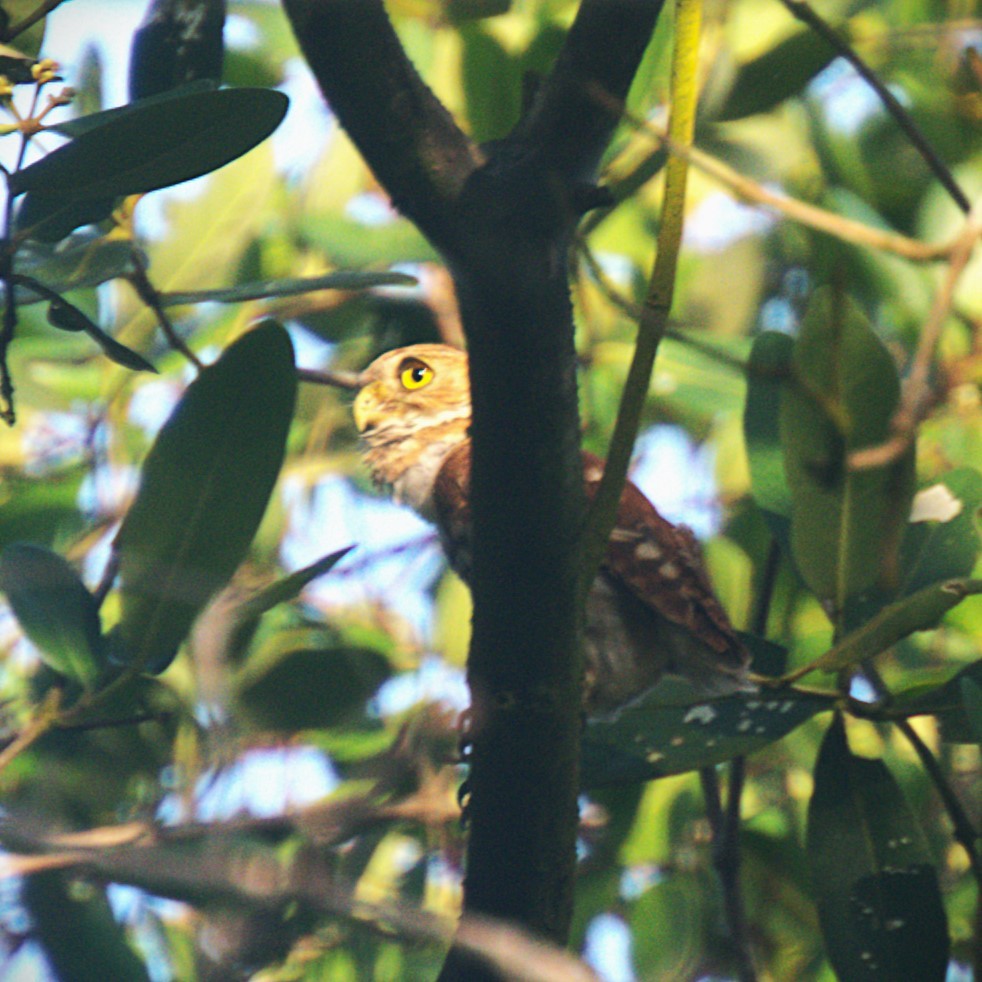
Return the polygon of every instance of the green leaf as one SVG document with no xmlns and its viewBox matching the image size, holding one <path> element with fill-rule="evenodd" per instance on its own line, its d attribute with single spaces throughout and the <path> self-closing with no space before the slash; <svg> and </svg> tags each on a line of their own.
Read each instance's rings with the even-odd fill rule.
<svg viewBox="0 0 982 982">
<path fill-rule="evenodd" d="M 289 99 L 279 92 L 258 87 L 186 93 L 115 117 L 97 128 L 91 129 L 28 167 L 11 175 L 10 190 L 15 195 L 30 191 L 76 200 L 144 193 L 186 181 L 218 169 L 255 147 L 274 131 L 285 114 Z"/>
<path fill-rule="evenodd" d="M 521 80 L 519 66 L 494 36 L 478 24 L 464 26 L 460 32 L 462 43 L 462 80 L 472 138 L 481 143 L 504 137 L 516 123 L 521 113 Z"/>
<path fill-rule="evenodd" d="M 38 649 L 43 661 L 58 672 L 80 683 L 87 689 L 93 688 L 105 664 L 98 605 L 69 563 L 61 556 L 45 548 L 28 544 L 14 544 L 7 547 L 0 556 L 0 588 L 5 594 L 24 632 Z"/>
<path fill-rule="evenodd" d="M 412 286 L 418 282 L 414 276 L 396 272 L 376 272 L 338 271 L 320 276 L 282 279 L 258 283 L 248 283 L 225 289 L 205 290 L 177 293 L 164 293 L 160 295 L 161 303 L 165 306 L 215 302 L 220 303 L 236 303 L 259 299 L 288 296 L 328 289 L 344 290 L 348 291 L 370 289 L 382 286 Z"/>
<path fill-rule="evenodd" d="M 227 582 L 246 555 L 265 510 L 281 466 L 295 401 L 296 383 L 292 344 L 284 328 L 269 320 L 234 343 L 190 387 L 162 429 L 144 464 L 139 492 L 124 521 L 118 537 L 122 607 L 119 634 L 128 658 L 159 672 L 169 664 L 203 606 Z"/>
<path fill-rule="evenodd" d="M 743 423 L 751 480 L 751 491 L 758 506 L 777 515 L 791 516 L 791 494 L 785 473 L 783 450 L 780 437 L 780 407 L 783 388 L 791 373 L 793 338 L 780 332 L 764 331 L 755 338 L 748 365 L 748 384 Z"/>
<path fill-rule="evenodd" d="M 922 831 L 893 777 L 881 761 L 857 757 L 850 752 L 841 716 L 836 718 L 825 736 L 815 768 L 815 785 L 808 812 L 807 847 L 822 930 L 829 959 L 839 978 L 930 982 L 944 979 L 947 967 L 949 943 L 945 913 L 935 871 Z"/>
<path fill-rule="evenodd" d="M 736 76 L 735 82 L 717 116 L 720 121 L 733 120 L 772 109 L 781 102 L 803 91 L 806 85 L 836 57 L 836 51 L 812 30 L 804 29 L 791 35 L 761 55 L 743 65 Z"/>
<path fill-rule="evenodd" d="M 934 628 L 945 614 L 968 596 L 982 593 L 982 580 L 949 580 L 923 589 L 881 609 L 875 616 L 830 649 L 807 669 L 836 672 L 879 654 L 914 632 Z M 803 670 L 795 673 L 795 678 L 805 674 Z"/>
<path fill-rule="evenodd" d="M 941 684 L 920 684 L 894 693 L 889 708 L 905 717 L 929 714 L 937 717 L 940 725 L 942 737 L 947 743 L 972 743 L 978 740 L 972 708 L 966 700 L 966 686 L 971 700 L 973 690 L 982 687 L 982 659 L 966 666 Z"/>
<path fill-rule="evenodd" d="M 58 293 L 95 286 L 114 278 L 124 276 L 134 270 L 133 243 L 108 238 L 97 234 L 79 233 L 56 247 L 36 241 L 24 243 L 17 251 L 15 257 L 16 274 L 38 280 L 51 291 Z M 22 304 L 36 303 L 46 298 L 27 287 L 17 285 L 17 303 Z"/>
<path fill-rule="evenodd" d="M 612 714 L 587 720 L 583 741 L 582 782 L 586 788 L 628 781 L 641 781 L 721 763 L 736 756 L 749 754 L 779 739 L 817 713 L 833 707 L 833 698 L 790 690 L 741 694 L 706 700 L 692 684 L 678 677 L 666 677 L 648 692 Z"/>
<path fill-rule="evenodd" d="M 42 18 L 25 31 L 12 34 L 27 17 L 35 13 L 41 5 L 38 0 L 1 0 L 0 5 L 0 27 L 4 40 L 4 44 L 30 57 L 32 61 L 39 54 L 45 34 L 46 18 Z"/>
<path fill-rule="evenodd" d="M 96 341 L 107 357 L 116 363 L 136 371 L 145 371 L 156 373 L 156 368 L 140 355 L 119 342 L 103 331 L 81 310 L 64 299 L 51 300 L 48 310 L 48 322 L 59 329 L 71 332 L 83 332 Z"/>
<path fill-rule="evenodd" d="M 387 659 L 375 649 L 347 646 L 309 646 L 317 641 L 318 632 L 307 630 L 279 632 L 267 646 L 249 659 L 237 678 L 236 689 L 239 702 L 253 724 L 259 729 L 288 732 L 337 726 L 362 709 L 366 701 L 392 673 Z"/>
<path fill-rule="evenodd" d="M 895 560 L 890 551 L 907 520 L 914 487 L 914 460 L 912 448 L 891 464 L 863 469 L 852 468 L 848 458 L 853 452 L 883 443 L 891 435 L 891 422 L 899 397 L 899 381 L 893 359 L 850 300 L 825 288 L 814 295 L 791 356 L 795 379 L 784 386 L 780 410 L 780 428 L 788 482 L 792 495 L 792 549 L 798 568 L 809 588 L 842 611 L 847 600 L 887 578 Z"/>
<path fill-rule="evenodd" d="M 262 615 L 279 605 L 295 599 L 307 585 L 317 578 L 327 573 L 355 547 L 349 546 L 324 557 L 307 566 L 278 580 L 244 602 L 235 613 L 235 626 L 228 647 L 233 658 L 243 649 L 256 627 Z"/>
</svg>

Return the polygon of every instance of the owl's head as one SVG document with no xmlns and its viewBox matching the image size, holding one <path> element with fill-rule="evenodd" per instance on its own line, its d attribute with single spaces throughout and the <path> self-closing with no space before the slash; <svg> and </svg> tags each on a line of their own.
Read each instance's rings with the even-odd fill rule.
<svg viewBox="0 0 982 982">
<path fill-rule="evenodd" d="M 447 454 L 467 439 L 470 425 L 471 409 L 467 356 L 463 352 L 445 345 L 421 344 L 390 351 L 376 359 L 361 375 L 361 386 L 353 406 L 354 420 L 366 446 L 365 459 L 377 484 L 392 486 L 396 498 L 410 505 L 426 517 L 431 517 L 430 497 L 434 479 Z"/>
<path fill-rule="evenodd" d="M 388 431 L 404 429 L 407 423 L 415 430 L 423 426 L 429 427 L 444 421 L 470 422 L 470 397 L 467 356 L 460 350 L 441 344 L 419 344 L 389 351 L 378 358 L 361 374 L 361 386 L 352 409 L 356 425 L 368 444 L 373 444 Z"/>
</svg>

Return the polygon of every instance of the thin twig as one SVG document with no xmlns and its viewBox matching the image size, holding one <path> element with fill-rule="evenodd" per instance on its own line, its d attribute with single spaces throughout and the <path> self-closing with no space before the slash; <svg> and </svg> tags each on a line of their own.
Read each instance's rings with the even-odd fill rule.
<svg viewBox="0 0 982 982">
<path fill-rule="evenodd" d="M 297 375 L 300 381 L 319 385 L 328 386 L 353 391 L 360 389 L 360 373 L 341 371 L 320 370 L 297 368 Z"/>
<path fill-rule="evenodd" d="M 942 282 L 935 296 L 904 386 L 903 396 L 891 422 L 892 435 L 884 443 L 854 451 L 849 455 L 847 464 L 851 471 L 885 466 L 903 454 L 915 437 L 917 427 L 926 414 L 930 401 L 930 372 L 945 323 L 951 311 L 956 286 L 970 259 L 982 231 L 982 199 L 972 209 L 960 233 L 951 245 L 949 260 Z"/>
<path fill-rule="evenodd" d="M 684 157 L 672 155 L 667 163 L 663 202 L 656 256 L 638 326 L 637 341 L 623 392 L 602 478 L 590 508 L 584 529 L 581 588 L 584 596 L 594 579 L 615 521 L 617 509 L 637 435 L 658 348 L 666 330 L 674 294 L 676 268 L 681 244 L 688 165 Z M 701 0 L 679 0 L 676 6 L 675 44 L 673 49 L 670 87 L 671 107 L 668 129 L 677 145 L 689 145 L 694 135 L 698 93 L 698 53 L 702 13 Z M 624 105 L 613 99 L 612 112 L 624 113 Z M 604 93 L 604 102 L 612 102 Z"/>
<path fill-rule="evenodd" d="M 203 368 L 202 362 L 177 333 L 165 310 L 158 292 L 150 280 L 143 259 L 138 250 L 134 247 L 131 251 L 134 268 L 126 277 L 134 288 L 140 298 L 153 312 L 161 329 L 172 348 L 180 353 L 199 371 Z"/>
<path fill-rule="evenodd" d="M 15 758 L 35 742 L 55 725 L 60 707 L 61 693 L 60 689 L 55 688 L 50 690 L 31 722 L 0 752 L 0 773 L 4 770 Z"/>
<path fill-rule="evenodd" d="M 781 0 L 784 6 L 798 19 L 808 26 L 825 41 L 842 57 L 846 59 L 876 94 L 888 112 L 961 210 L 967 214 L 971 208 L 970 202 L 954 178 L 949 168 L 940 158 L 913 119 L 887 87 L 843 37 L 838 33 L 804 0 Z"/>
</svg>

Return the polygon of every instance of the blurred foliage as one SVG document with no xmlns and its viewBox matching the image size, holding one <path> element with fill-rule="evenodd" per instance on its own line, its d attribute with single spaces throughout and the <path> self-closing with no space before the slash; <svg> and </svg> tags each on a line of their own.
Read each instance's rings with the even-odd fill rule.
<svg viewBox="0 0 982 982">
<path fill-rule="evenodd" d="M 232 2 L 221 89 L 215 85 L 223 5 L 155 2 L 137 40 L 130 106 L 100 112 L 98 55 L 60 70 L 82 95 L 57 99 L 42 121 L 68 141 L 13 174 L 6 299 L 16 299 L 16 334 L 4 351 L 18 423 L 0 434 L 0 586 L 6 597 L 0 694 L 0 774 L 8 877 L 24 873 L 27 921 L 5 916 L 0 936 L 7 959 L 42 958 L 62 978 L 426 979 L 436 976 L 459 899 L 462 854 L 455 717 L 433 689 L 459 687 L 470 613 L 468 593 L 445 569 L 424 568 L 422 589 L 407 585 L 427 543 L 342 550 L 396 512 L 369 501 L 344 392 L 295 382 L 294 366 L 348 372 L 395 345 L 461 338 L 449 278 L 429 244 L 393 209 L 344 136 L 301 103 L 269 144 L 284 114 L 297 51 L 281 10 L 268 4 Z M 706 550 L 719 591 L 754 652 L 756 671 L 805 683 L 711 702 L 665 682 L 617 717 L 590 721 L 585 736 L 586 791 L 574 948 L 581 949 L 602 913 L 623 924 L 638 979 L 736 978 L 741 963 L 714 868 L 721 856 L 695 768 L 714 767 L 726 793 L 741 783 L 729 759 L 748 753 L 739 801 L 722 805 L 742 822 L 739 857 L 747 936 L 760 979 L 942 979 L 949 960 L 979 968 L 978 883 L 963 846 L 978 850 L 982 656 L 978 515 L 982 493 L 982 266 L 977 254 L 919 263 L 737 200 L 725 185 L 693 169 L 672 336 L 660 349 L 645 422 L 671 423 L 681 445 L 711 450 L 718 495 L 659 464 L 652 494 L 718 497 Z M 894 119 L 829 46 L 773 0 L 741 0 L 708 8 L 697 146 L 754 181 L 868 226 L 935 244 L 954 241 L 965 220 Z M 665 155 L 637 120 L 662 118 L 672 20 L 667 8 L 604 166 L 618 204 L 586 218 L 573 272 L 585 446 L 602 454 L 613 426 L 653 251 Z M 982 188 L 982 59 L 970 7 L 927 0 L 836 1 L 820 11 L 893 92 L 971 200 Z M 570 0 L 394 0 L 388 6 L 408 52 L 433 88 L 477 140 L 502 138 L 520 115 L 524 77 L 548 71 L 576 5 Z M 1 0 L 0 25 L 20 113 L 32 104 L 46 21 L 15 30 L 36 3 Z M 185 10 L 207 13 L 203 54 L 168 59 Z M 896 408 L 913 406 L 913 438 L 887 457 L 868 457 L 898 434 Z M 116 881 L 141 888 L 130 901 L 99 884 Z M 209 174 L 180 193 L 154 190 Z"/>
</svg>

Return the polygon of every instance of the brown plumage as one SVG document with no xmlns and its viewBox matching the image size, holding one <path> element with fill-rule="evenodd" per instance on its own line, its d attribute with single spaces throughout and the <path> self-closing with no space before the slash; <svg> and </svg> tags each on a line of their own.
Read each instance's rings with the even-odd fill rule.
<svg viewBox="0 0 982 982">
<path fill-rule="evenodd" d="M 591 714 L 611 711 L 655 684 L 665 671 L 691 679 L 706 697 L 753 688 L 747 677 L 748 655 L 709 585 L 697 542 L 689 529 L 668 522 L 630 481 L 621 496 L 617 518 L 601 568 L 588 597 L 585 629 L 586 679 L 585 706 Z M 385 353 L 365 370 L 354 408 L 355 422 L 366 444 L 365 459 L 377 484 L 391 487 L 395 498 L 436 524 L 451 567 L 467 582 L 470 574 L 470 397 L 466 354 L 444 345 L 417 345 Z M 603 472 L 603 462 L 591 454 L 582 454 L 587 498 L 593 498 Z"/>
</svg>

